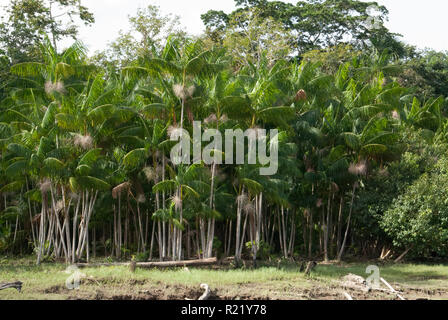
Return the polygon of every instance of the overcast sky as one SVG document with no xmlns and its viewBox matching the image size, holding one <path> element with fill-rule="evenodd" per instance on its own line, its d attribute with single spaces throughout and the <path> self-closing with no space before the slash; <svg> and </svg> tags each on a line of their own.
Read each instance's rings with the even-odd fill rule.
<svg viewBox="0 0 448 320">
<path fill-rule="evenodd" d="M 199 16 L 210 9 L 221 10 L 228 12 L 234 10 L 234 0 L 83 0 L 82 3 L 88 7 L 95 14 L 96 24 L 90 27 L 81 29 L 80 38 L 88 47 L 91 53 L 105 48 L 107 43 L 115 39 L 120 29 L 126 30 L 128 26 L 127 15 L 133 15 L 139 7 L 143 7 L 149 4 L 155 4 L 160 6 L 163 13 L 172 13 L 181 16 L 181 22 L 189 33 L 198 34 L 205 29 Z M 446 35 L 448 28 L 448 21 L 446 17 L 448 10 L 448 0 L 378 0 L 377 2 L 387 7 L 390 12 L 389 21 L 387 25 L 391 31 L 402 34 L 404 41 L 422 48 L 428 47 L 438 50 L 448 50 L 448 39 Z M 8 3 L 8 0 L 0 0 L 0 4 L 4 5 Z M 285 0 L 285 2 L 297 3 L 296 0 L 291 1 Z"/>
</svg>

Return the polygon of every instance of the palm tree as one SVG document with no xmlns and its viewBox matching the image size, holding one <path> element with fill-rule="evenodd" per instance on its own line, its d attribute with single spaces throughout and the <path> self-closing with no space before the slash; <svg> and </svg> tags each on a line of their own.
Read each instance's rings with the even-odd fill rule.
<svg viewBox="0 0 448 320">
<path fill-rule="evenodd" d="M 198 180 L 199 171 L 202 166 L 194 164 L 187 167 L 179 166 L 178 175 L 173 175 L 172 179 L 162 181 L 156 184 L 153 188 L 153 192 L 170 192 L 174 193 L 171 201 L 179 215 L 177 222 L 174 226 L 174 230 L 172 235 L 173 239 L 173 258 L 180 260 L 182 259 L 182 240 L 183 218 L 183 202 L 186 198 L 191 197 L 199 198 L 199 193 L 191 186 L 195 184 L 204 188 L 205 183 Z"/>
<path fill-rule="evenodd" d="M 255 263 L 263 244 L 279 248 L 285 258 L 294 257 L 298 236 L 303 236 L 302 254 L 312 258 L 319 250 L 326 261 L 333 255 L 342 260 L 350 234 L 357 232 L 353 223 L 359 191 L 373 170 L 399 158 L 403 151 L 399 143 L 400 133 L 411 127 L 422 129 L 426 137 L 444 142 L 446 128 L 441 110 L 443 98 L 433 99 L 420 103 L 394 82 L 393 77 L 397 69 L 388 55 L 375 53 L 342 65 L 336 74 L 325 74 L 318 64 L 281 59 L 274 63 L 261 54 L 257 65 L 248 64 L 238 70 L 232 70 L 233 63 L 222 48 L 207 49 L 201 40 L 169 38 L 164 48 L 153 48 L 151 55 L 140 57 L 121 70 L 105 70 L 88 64 L 84 48 L 78 42 L 60 54 L 46 39 L 41 46 L 41 62 L 29 62 L 13 66 L 12 71 L 17 78 L 8 83 L 8 97 L 1 103 L 0 127 L 2 215 L 0 229 L 19 244 L 22 228 L 36 248 L 38 264 L 47 257 L 62 258 L 71 263 L 90 257 L 90 244 L 97 244 L 96 237 L 102 230 L 102 242 L 118 259 L 130 252 L 144 254 L 147 250 L 150 233 L 149 260 L 157 246 L 160 260 L 170 258 L 178 260 L 192 256 L 211 257 L 217 247 L 214 238 L 224 236 L 224 252 L 234 251 L 236 263 L 240 262 L 245 248 L 249 250 Z M 167 136 L 172 129 L 192 131 L 194 120 L 203 120 L 207 128 L 222 132 L 227 129 L 257 129 L 257 142 L 268 144 L 268 138 L 278 138 L 279 172 L 271 177 L 260 176 L 261 163 L 248 164 L 248 154 L 244 154 L 246 164 L 233 166 L 215 160 L 227 154 L 215 148 L 207 149 L 215 157 L 208 168 L 203 163 L 176 166 L 168 160 L 169 151 L 173 144 Z M 258 129 L 278 129 L 278 137 L 262 137 Z"/>
</svg>

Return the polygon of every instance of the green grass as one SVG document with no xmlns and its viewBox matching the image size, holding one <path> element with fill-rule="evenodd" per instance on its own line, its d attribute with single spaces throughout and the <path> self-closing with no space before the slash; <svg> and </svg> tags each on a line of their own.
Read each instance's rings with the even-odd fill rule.
<svg viewBox="0 0 448 320">
<path fill-rule="evenodd" d="M 47 263 L 37 266 L 31 258 L 13 259 L 0 259 L 0 282 L 22 281 L 24 290 L 21 294 L 12 289 L 0 291 L 0 299 L 54 299 L 79 298 L 92 299 L 99 294 L 104 294 L 108 297 L 116 295 L 122 295 L 126 297 L 140 291 L 157 291 L 165 297 L 178 297 L 183 290 L 187 297 L 192 289 L 200 292 L 199 284 L 206 283 L 212 288 L 218 288 L 223 296 L 236 296 L 240 294 L 247 297 L 276 298 L 297 298 L 303 292 L 322 287 L 327 289 L 335 285 L 340 278 L 349 273 L 360 275 L 364 277 L 368 276 L 365 272 L 367 266 L 374 263 L 359 263 L 318 265 L 309 279 L 300 273 L 296 264 L 286 263 L 281 264 L 279 268 L 267 265 L 256 269 L 229 269 L 191 268 L 187 271 L 182 268 L 161 270 L 157 269 L 137 269 L 134 274 L 125 266 L 89 268 L 81 269 L 87 279 L 77 291 L 70 291 L 65 288 L 65 282 L 68 276 L 65 264 Z M 398 264 L 380 266 L 380 276 L 384 278 L 390 283 L 405 288 L 443 290 L 448 290 L 448 265 Z"/>
</svg>

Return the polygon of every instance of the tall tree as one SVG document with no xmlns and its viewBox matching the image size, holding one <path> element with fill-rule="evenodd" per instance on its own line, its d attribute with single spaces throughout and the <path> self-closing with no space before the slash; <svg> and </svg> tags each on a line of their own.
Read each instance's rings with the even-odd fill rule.
<svg viewBox="0 0 448 320">
<path fill-rule="evenodd" d="M 226 30 L 231 26 L 233 20 L 242 13 L 255 9 L 259 10 L 261 19 L 271 18 L 282 25 L 284 29 L 293 34 L 294 39 L 291 43 L 291 49 L 301 55 L 309 50 L 330 47 L 342 42 L 351 43 L 358 47 L 363 48 L 372 45 L 381 51 L 388 48 L 400 55 L 404 53 L 402 45 L 395 39 L 395 35 L 390 32 L 384 25 L 389 10 L 375 2 L 368 2 L 353 0 L 321 0 L 299 1 L 295 4 L 287 3 L 280 1 L 256 0 L 234 0 L 238 9 L 228 14 L 221 11 L 209 11 L 201 16 L 209 34 L 214 40 L 224 39 Z M 239 19 L 240 26 L 247 25 L 249 19 Z"/>
<path fill-rule="evenodd" d="M 12 0 L 6 8 L 6 16 L 0 25 L 0 43 L 11 59 L 13 64 L 24 61 L 33 61 L 39 53 L 38 44 L 44 39 L 45 35 L 49 36 L 52 42 L 53 47 L 57 48 L 58 41 L 68 37 L 74 39 L 77 37 L 79 27 L 75 22 L 76 19 L 87 25 L 93 24 L 94 20 L 92 13 L 84 6 L 82 6 L 80 0 Z"/>
<path fill-rule="evenodd" d="M 147 7 L 139 8 L 134 16 L 128 16 L 130 28 L 127 32 L 120 30 L 118 38 L 109 44 L 109 48 L 105 51 L 96 53 L 93 59 L 112 67 L 116 68 L 120 66 L 125 66 L 136 60 L 139 57 L 155 57 L 160 50 L 165 46 L 168 36 L 176 37 L 181 39 L 186 37 L 186 33 L 182 28 L 179 22 L 180 18 L 171 14 L 165 15 L 162 14 L 159 7 L 154 5 L 148 5 Z"/>
</svg>

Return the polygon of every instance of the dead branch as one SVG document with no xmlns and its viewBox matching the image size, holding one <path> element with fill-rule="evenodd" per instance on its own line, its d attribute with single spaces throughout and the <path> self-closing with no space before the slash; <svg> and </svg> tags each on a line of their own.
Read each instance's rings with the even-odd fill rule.
<svg viewBox="0 0 448 320">
<path fill-rule="evenodd" d="M 392 292 L 396 294 L 398 298 L 400 298 L 402 300 L 407 300 L 399 294 L 384 278 L 380 278 L 380 279 L 390 290 Z"/>
<path fill-rule="evenodd" d="M 4 283 L 0 284 L 0 290 L 2 290 L 10 288 L 14 288 L 18 290 L 18 292 L 21 292 L 23 283 L 19 281 L 11 283 Z"/>
<path fill-rule="evenodd" d="M 397 263 L 401 261 L 412 248 L 412 246 L 411 246 L 405 250 L 398 258 L 394 260 L 394 263 Z"/>
</svg>

